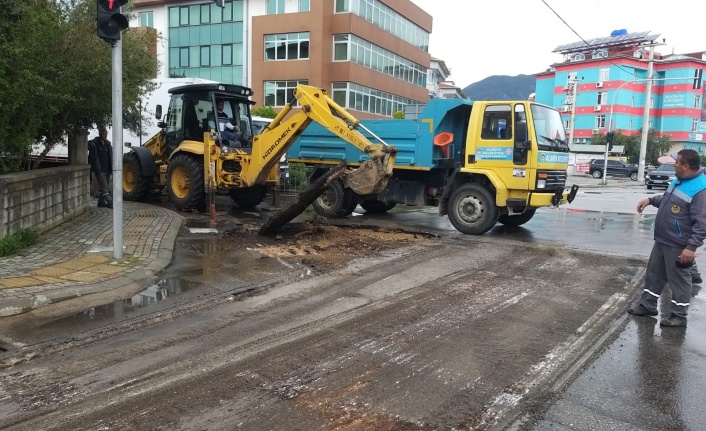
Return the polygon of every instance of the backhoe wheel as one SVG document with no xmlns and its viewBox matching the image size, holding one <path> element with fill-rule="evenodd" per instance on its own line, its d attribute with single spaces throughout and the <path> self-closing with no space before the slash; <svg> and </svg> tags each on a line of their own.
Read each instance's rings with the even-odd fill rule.
<svg viewBox="0 0 706 431">
<path fill-rule="evenodd" d="M 388 211 L 396 206 L 396 202 L 390 202 L 390 203 L 378 200 L 372 199 L 368 199 L 370 200 L 365 200 L 361 203 L 361 207 L 369 214 L 377 214 L 384 213 Z"/>
<path fill-rule="evenodd" d="M 263 202 L 267 193 L 266 187 L 260 186 L 253 186 L 253 187 L 242 189 L 232 189 L 230 192 L 231 199 L 241 208 L 246 209 L 253 208 Z"/>
<path fill-rule="evenodd" d="M 330 218 L 341 218 L 346 216 L 349 208 L 350 202 L 346 197 L 345 189 L 342 182 L 340 180 L 336 180 L 327 187 L 323 193 L 314 201 L 312 205 L 314 209 L 319 215 Z"/>
<path fill-rule="evenodd" d="M 173 205 L 179 210 L 183 211 L 192 209 L 205 210 L 206 206 L 206 198 L 204 186 L 204 169 L 202 160 L 195 156 L 188 154 L 176 154 L 169 162 L 167 173 L 167 190 L 169 198 Z"/>
<path fill-rule="evenodd" d="M 124 200 L 135 201 L 146 201 L 151 191 L 152 178 L 143 176 L 142 167 L 139 160 L 134 152 L 129 152 L 123 156 L 123 196 Z"/>
<path fill-rule="evenodd" d="M 499 212 L 493 196 L 488 189 L 477 183 L 466 183 L 454 191 L 451 196 L 448 203 L 448 216 L 451 223 L 457 230 L 465 234 L 480 235 L 488 231 L 497 223 Z"/>
<path fill-rule="evenodd" d="M 507 226 L 519 226 L 524 224 L 531 220 L 536 213 L 536 209 L 527 209 L 524 213 L 516 215 L 511 215 L 505 214 L 499 216 L 498 221 L 500 223 Z"/>
</svg>

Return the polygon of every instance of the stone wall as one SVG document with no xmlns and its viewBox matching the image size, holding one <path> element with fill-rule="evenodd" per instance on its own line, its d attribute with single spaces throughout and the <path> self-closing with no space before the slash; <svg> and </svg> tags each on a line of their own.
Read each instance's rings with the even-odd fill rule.
<svg viewBox="0 0 706 431">
<path fill-rule="evenodd" d="M 0 175 L 0 238 L 4 237 L 26 228 L 32 228 L 41 233 L 88 210 L 90 197 L 89 192 L 90 188 L 89 165 L 82 164 L 35 170 L 5 175 Z"/>
</svg>

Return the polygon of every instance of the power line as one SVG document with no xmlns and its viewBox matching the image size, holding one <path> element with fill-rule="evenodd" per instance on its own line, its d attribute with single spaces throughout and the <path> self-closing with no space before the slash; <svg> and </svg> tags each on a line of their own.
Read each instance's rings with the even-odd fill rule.
<svg viewBox="0 0 706 431">
<path fill-rule="evenodd" d="M 540 0 L 574 33 L 577 37 L 587 45 L 587 47 L 591 47 L 591 44 L 589 43 L 561 17 L 545 0 Z M 607 59 L 609 62 L 625 72 L 634 74 L 634 71 L 627 70 L 620 65 L 616 63 L 609 59 Z"/>
</svg>

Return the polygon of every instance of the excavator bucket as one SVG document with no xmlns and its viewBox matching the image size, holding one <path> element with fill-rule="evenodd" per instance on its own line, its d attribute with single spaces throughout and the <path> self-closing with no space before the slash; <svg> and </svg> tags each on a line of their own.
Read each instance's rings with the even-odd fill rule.
<svg viewBox="0 0 706 431">
<path fill-rule="evenodd" d="M 292 204 L 277 211 L 262 225 L 258 232 L 261 235 L 267 235 L 272 233 L 286 224 L 305 211 L 305 209 L 317 199 L 333 181 L 343 176 L 346 172 L 346 162 L 343 162 L 328 171 L 300 193 L 298 197 Z"/>
<path fill-rule="evenodd" d="M 362 196 L 378 194 L 387 187 L 387 181 L 390 177 L 391 172 L 388 172 L 386 163 L 379 159 L 366 160 L 358 169 L 347 171 L 343 177 L 343 183 L 352 190 Z M 385 157 L 390 156 L 387 153 Z"/>
</svg>

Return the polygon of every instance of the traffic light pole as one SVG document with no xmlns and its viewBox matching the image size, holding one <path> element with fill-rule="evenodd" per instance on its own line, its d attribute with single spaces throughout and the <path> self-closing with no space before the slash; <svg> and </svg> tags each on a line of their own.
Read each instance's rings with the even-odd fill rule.
<svg viewBox="0 0 706 431">
<path fill-rule="evenodd" d="M 123 259 L 123 195 L 122 186 L 123 162 L 122 87 L 122 39 L 116 41 L 111 50 L 112 56 L 112 127 L 113 157 L 113 256 L 116 259 Z"/>
</svg>

